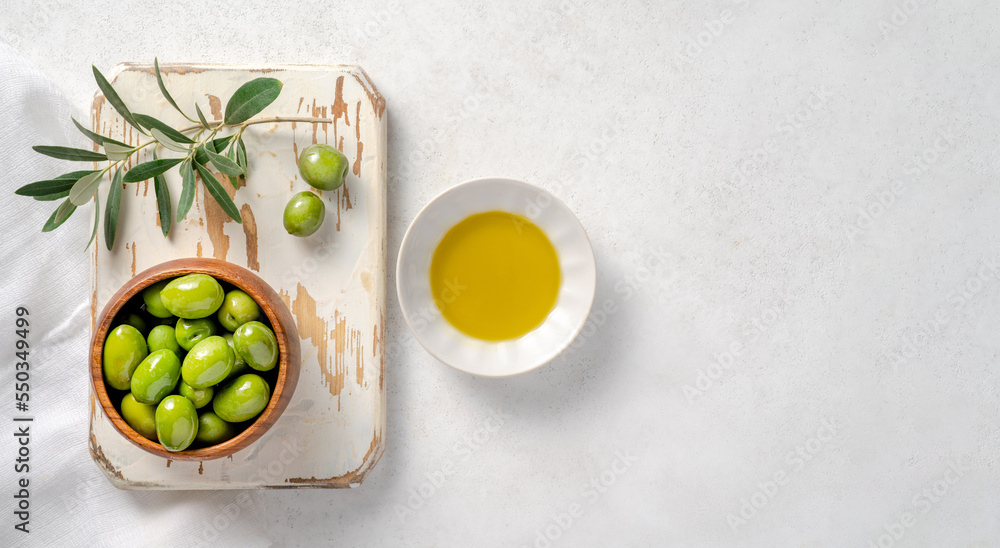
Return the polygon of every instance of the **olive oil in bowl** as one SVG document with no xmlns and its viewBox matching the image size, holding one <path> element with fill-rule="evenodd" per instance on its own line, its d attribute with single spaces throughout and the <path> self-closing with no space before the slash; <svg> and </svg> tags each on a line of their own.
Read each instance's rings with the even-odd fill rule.
<svg viewBox="0 0 1000 548">
<path fill-rule="evenodd" d="M 561 282 L 559 258 L 553 245 L 543 231 L 525 217 L 503 211 L 491 211 L 472 215 L 459 222 L 448 231 L 435 249 L 430 267 L 430 282 L 433 299 L 445 319 L 462 333 L 485 341 L 502 341 L 521 337 L 542 324 L 555 306 Z"/>
</svg>

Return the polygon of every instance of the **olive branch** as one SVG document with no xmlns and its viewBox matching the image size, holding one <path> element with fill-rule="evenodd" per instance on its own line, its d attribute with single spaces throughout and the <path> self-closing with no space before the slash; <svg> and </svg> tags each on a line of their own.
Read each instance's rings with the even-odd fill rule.
<svg viewBox="0 0 1000 548">
<path fill-rule="evenodd" d="M 238 88 L 227 103 L 223 121 L 214 124 L 209 122 L 199 106 L 195 103 L 196 120 L 181 109 L 166 89 L 157 60 L 154 58 L 154 69 L 160 93 L 182 116 L 194 125 L 177 130 L 154 117 L 130 111 L 110 83 L 95 66 L 93 72 L 98 85 L 108 102 L 126 122 L 150 140 L 135 146 L 92 132 L 73 119 L 74 125 L 97 145 L 98 151 L 60 146 L 33 146 L 33 150 L 46 156 L 69 161 L 109 162 L 103 169 L 75 171 L 20 187 L 14 193 L 41 201 L 53 201 L 65 198 L 44 224 L 41 232 L 49 232 L 61 226 L 77 208 L 95 198 L 96 215 L 88 247 L 97 236 L 101 205 L 97 190 L 105 175 L 113 170 L 110 189 L 105 203 L 104 236 L 108 250 L 113 249 L 117 228 L 123 185 L 153 179 L 159 219 L 164 238 L 168 235 L 174 219 L 169 191 L 163 175 L 177 165 L 183 182 L 176 214 L 176 223 L 185 218 L 194 201 L 197 178 L 201 179 L 207 191 L 230 218 L 241 224 L 242 219 L 238 208 L 208 166 L 223 174 L 233 188 L 238 188 L 238 179 L 247 175 L 247 156 L 243 133 L 250 125 L 281 122 L 330 123 L 330 119 L 306 117 L 279 117 L 263 119 L 251 119 L 274 101 L 280 93 L 283 84 L 275 78 L 256 78 Z M 140 151 L 151 146 L 153 159 L 127 168 L 129 160 Z M 158 153 L 160 149 L 181 154 L 181 157 L 161 158 Z M 223 129 L 235 131 L 226 137 L 216 137 Z"/>
</svg>

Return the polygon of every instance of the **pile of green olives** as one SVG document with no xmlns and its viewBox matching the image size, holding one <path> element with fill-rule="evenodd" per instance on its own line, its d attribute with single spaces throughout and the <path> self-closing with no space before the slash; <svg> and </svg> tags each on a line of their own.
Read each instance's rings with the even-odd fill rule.
<svg viewBox="0 0 1000 548">
<path fill-rule="evenodd" d="M 330 191 L 338 189 L 344 184 L 349 166 L 349 162 L 346 156 L 336 148 L 325 144 L 314 144 L 303 149 L 298 159 L 299 172 L 305 182 L 316 189 Z M 301 237 L 312 235 L 320 228 L 325 217 L 325 204 L 319 196 L 309 190 L 296 193 L 286 205 L 283 215 L 283 225 L 289 234 Z"/>
<path fill-rule="evenodd" d="M 277 339 L 259 306 L 250 295 L 236 287 L 227 287 L 208 274 L 189 274 L 151 284 L 122 308 L 104 342 L 102 367 L 105 382 L 113 401 L 120 401 L 120 415 L 136 432 L 174 452 L 194 446 L 211 446 L 233 438 L 267 407 L 277 375 L 279 352 Z"/>
</svg>

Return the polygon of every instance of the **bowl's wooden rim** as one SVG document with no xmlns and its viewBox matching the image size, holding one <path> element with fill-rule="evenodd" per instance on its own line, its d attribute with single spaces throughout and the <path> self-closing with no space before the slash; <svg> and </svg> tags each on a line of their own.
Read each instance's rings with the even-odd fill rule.
<svg viewBox="0 0 1000 548">
<path fill-rule="evenodd" d="M 260 277 L 244 268 L 221 260 L 201 258 L 184 258 L 164 262 L 140 272 L 114 294 L 98 317 L 91 342 L 90 361 L 92 388 L 104 412 L 116 430 L 132 443 L 147 452 L 173 460 L 200 461 L 216 459 L 229 456 L 255 442 L 274 424 L 287 405 L 297 384 L 300 366 L 300 342 L 293 317 L 279 295 Z M 280 354 L 277 379 L 268 405 L 252 424 L 237 436 L 220 444 L 198 449 L 173 452 L 139 434 L 124 421 L 110 400 L 104 381 L 102 363 L 104 342 L 112 322 L 123 306 L 147 287 L 159 281 L 192 273 L 207 274 L 241 289 L 253 297 L 269 320 L 278 341 Z"/>
</svg>

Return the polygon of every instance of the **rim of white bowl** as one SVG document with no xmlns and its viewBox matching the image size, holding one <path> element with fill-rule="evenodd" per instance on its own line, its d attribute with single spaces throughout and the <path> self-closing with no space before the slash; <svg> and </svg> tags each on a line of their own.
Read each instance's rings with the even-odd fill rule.
<svg viewBox="0 0 1000 548">
<path fill-rule="evenodd" d="M 574 212 L 560 199 L 545 189 L 520 180 L 503 177 L 479 177 L 456 184 L 442 191 L 429 200 L 418 212 L 411 221 L 400 244 L 395 272 L 397 296 L 407 326 L 411 333 L 424 349 L 440 362 L 456 370 L 479 377 L 500 378 L 515 376 L 535 370 L 549 363 L 567 349 L 579 335 L 585 325 L 592 309 L 596 294 L 596 259 L 589 236 Z M 444 359 L 434 350 L 414 327 L 403 293 L 401 282 L 401 260 L 409 242 L 415 226 L 431 207 L 447 195 L 465 186 L 489 181 L 496 181 L 508 184 L 512 183 L 544 194 L 567 211 L 586 241 L 589 261 L 594 271 L 594 280 L 592 286 L 588 288 L 589 300 L 586 311 L 563 345 L 554 345 L 553 349 L 542 355 L 542 359 L 528 367 L 500 374 L 491 374 L 471 371 Z"/>
</svg>

